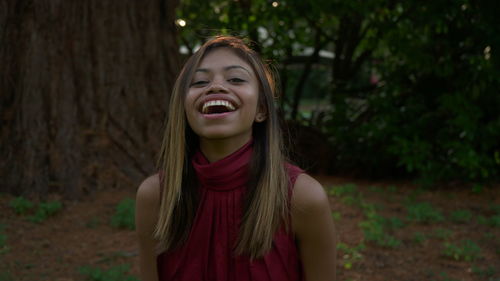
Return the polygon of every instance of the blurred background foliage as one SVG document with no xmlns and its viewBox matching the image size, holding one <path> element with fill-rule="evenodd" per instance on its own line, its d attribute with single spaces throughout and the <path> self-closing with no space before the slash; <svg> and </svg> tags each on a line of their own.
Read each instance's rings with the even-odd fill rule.
<svg viewBox="0 0 500 281">
<path fill-rule="evenodd" d="M 498 180 L 500 168 L 500 75 L 498 51 L 500 47 L 500 23 L 496 1 L 450 0 L 424 1 L 363 0 L 343 1 L 338 0 L 284 1 L 252 0 L 223 0 L 207 1 L 183 0 L 177 10 L 180 51 L 184 57 L 194 52 L 203 41 L 216 34 L 242 35 L 255 43 L 255 48 L 279 71 L 282 97 L 279 103 L 282 115 L 294 132 L 292 144 L 296 155 L 307 157 L 305 165 L 316 171 L 361 175 L 373 177 L 413 177 L 426 185 L 440 181 L 472 181 L 481 183 Z"/>
</svg>

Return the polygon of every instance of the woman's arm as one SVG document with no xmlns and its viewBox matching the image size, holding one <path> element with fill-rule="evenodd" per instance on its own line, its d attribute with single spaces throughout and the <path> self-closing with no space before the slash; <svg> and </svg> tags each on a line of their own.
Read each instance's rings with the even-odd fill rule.
<svg viewBox="0 0 500 281">
<path fill-rule="evenodd" d="M 330 207 L 328 197 L 321 185 L 314 179 L 306 174 L 301 174 L 296 181 L 292 198 L 292 226 L 298 241 L 299 250 L 304 270 L 305 279 L 308 281 L 330 281 L 335 280 L 336 268 L 336 236 Z"/>
<path fill-rule="evenodd" d="M 139 243 L 139 256 L 140 276 L 142 281 L 158 281 L 158 277 L 156 260 L 157 256 L 156 250 L 157 242 L 153 237 L 153 232 L 157 221 L 159 209 L 160 193 L 159 179 L 158 175 L 153 175 L 142 182 L 138 189 L 136 197 L 136 207 L 135 216 L 136 230 Z"/>
</svg>

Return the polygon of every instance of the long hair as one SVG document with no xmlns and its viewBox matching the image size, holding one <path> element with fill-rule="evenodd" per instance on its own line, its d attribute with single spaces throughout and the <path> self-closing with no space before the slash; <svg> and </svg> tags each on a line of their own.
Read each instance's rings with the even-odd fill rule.
<svg viewBox="0 0 500 281">
<path fill-rule="evenodd" d="M 184 100 L 195 71 L 203 58 L 211 51 L 217 48 L 227 48 L 251 65 L 259 81 L 259 105 L 266 114 L 266 121 L 253 124 L 253 153 L 250 165 L 250 178 L 244 202 L 243 217 L 235 250 L 236 254 L 246 254 L 253 258 L 261 257 L 271 249 L 274 234 L 283 224 L 288 228 L 289 211 L 288 200 L 288 182 L 285 167 L 285 161 L 280 124 L 275 106 L 276 90 L 276 81 L 271 70 L 263 61 L 243 40 L 236 37 L 220 36 L 208 41 L 194 54 L 189 58 L 180 72 L 173 89 L 168 114 L 166 128 L 158 162 L 161 178 L 161 201 L 160 212 L 154 235 L 160 242 L 163 250 L 172 250 L 186 241 L 194 219 L 198 205 L 196 177 L 190 160 L 198 146 L 198 138 L 187 123 L 184 106 Z"/>
</svg>

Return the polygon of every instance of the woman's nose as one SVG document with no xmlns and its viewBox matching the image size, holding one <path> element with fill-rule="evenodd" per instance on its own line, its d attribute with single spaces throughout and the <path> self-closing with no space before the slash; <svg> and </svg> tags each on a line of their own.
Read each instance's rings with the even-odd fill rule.
<svg viewBox="0 0 500 281">
<path fill-rule="evenodd" d="M 227 92 L 227 89 L 219 82 L 215 82 L 211 84 L 208 90 L 208 93 L 214 93 Z"/>
</svg>

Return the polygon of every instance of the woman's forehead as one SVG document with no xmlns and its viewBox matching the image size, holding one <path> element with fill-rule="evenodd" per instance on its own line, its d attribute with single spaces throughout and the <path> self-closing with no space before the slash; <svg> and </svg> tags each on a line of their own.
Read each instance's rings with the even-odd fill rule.
<svg viewBox="0 0 500 281">
<path fill-rule="evenodd" d="M 253 68 L 247 61 L 243 59 L 233 50 L 229 48 L 225 47 L 221 47 L 210 51 L 203 57 L 198 66 L 197 69 L 201 69 L 213 71 L 218 70 L 224 70 L 241 69 L 253 74 Z"/>
</svg>

